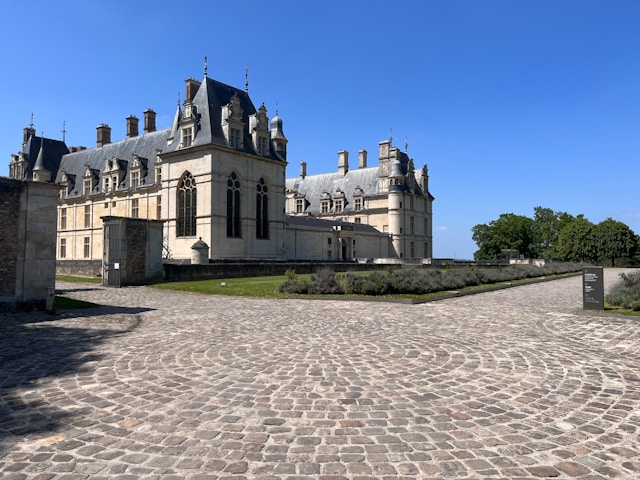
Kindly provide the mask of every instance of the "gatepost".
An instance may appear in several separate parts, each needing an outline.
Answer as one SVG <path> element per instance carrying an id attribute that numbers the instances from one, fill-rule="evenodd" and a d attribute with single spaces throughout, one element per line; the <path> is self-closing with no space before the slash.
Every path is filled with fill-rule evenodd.
<path id="1" fill-rule="evenodd" d="M 604 310 L 604 290 L 603 267 L 585 267 L 583 271 L 583 309 L 598 310 Z"/>

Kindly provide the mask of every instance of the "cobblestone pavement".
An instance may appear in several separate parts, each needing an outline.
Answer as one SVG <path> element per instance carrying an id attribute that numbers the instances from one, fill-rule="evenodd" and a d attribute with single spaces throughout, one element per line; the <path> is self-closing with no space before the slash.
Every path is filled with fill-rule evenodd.
<path id="1" fill-rule="evenodd" d="M 51 316 L 41 313 L 0 316 L 0 471 L 1 479 L 210 479 L 237 478 L 290 479 L 420 479 L 437 478 L 514 479 L 640 479 L 640 319 L 582 312 L 581 276 L 420 305 L 322 300 L 276 300 L 208 296 L 160 291 L 143 287 L 110 289 L 84 284 L 59 284 L 65 295 L 100 303 L 103 307 Z M 605 282 L 612 285 L 619 271 L 606 270 Z"/>

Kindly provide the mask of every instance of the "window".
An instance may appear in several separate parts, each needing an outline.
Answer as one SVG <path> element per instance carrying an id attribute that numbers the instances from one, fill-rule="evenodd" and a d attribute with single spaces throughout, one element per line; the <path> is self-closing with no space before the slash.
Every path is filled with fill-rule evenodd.
<path id="1" fill-rule="evenodd" d="M 182 147 L 187 148 L 185 147 L 189 147 L 192 145 L 193 135 L 193 128 L 191 127 L 187 127 L 182 129 Z"/>
<path id="2" fill-rule="evenodd" d="M 230 142 L 230 146 L 233 148 L 240 148 L 240 135 L 241 133 L 239 129 L 235 128 L 231 128 L 230 131 L 230 136 L 229 140 Z"/>
<path id="3" fill-rule="evenodd" d="M 304 211 L 304 199 L 296 199 L 296 213 L 303 213 Z"/>
<path id="4" fill-rule="evenodd" d="M 62 230 L 66 230 L 67 228 L 67 215 L 66 208 L 61 208 L 60 211 L 60 229 Z"/>
<path id="5" fill-rule="evenodd" d="M 258 143 L 257 147 L 259 155 L 267 155 L 268 153 L 268 143 L 267 138 L 263 136 L 259 136 L 258 139 Z"/>
<path id="6" fill-rule="evenodd" d="M 357 224 L 361 223 L 361 219 L 360 217 L 356 217 L 355 219 L 355 223 L 359 223 Z"/>
<path id="7" fill-rule="evenodd" d="M 181 179 L 178 185 L 177 196 L 177 228 L 176 235 L 179 237 L 192 236 L 196 236 L 196 184 L 192 175 L 187 171 Z"/>
<path id="8" fill-rule="evenodd" d="M 140 178 L 140 173 L 136 171 L 137 172 L 131 172 L 131 180 L 130 185 L 132 189 L 136 189 L 138 187 Z"/>
<path id="9" fill-rule="evenodd" d="M 410 243 L 410 257 L 413 258 L 415 257 L 415 245 L 413 241 L 411 242 Z"/>
<path id="10" fill-rule="evenodd" d="M 155 171 L 156 173 L 156 182 L 159 186 L 161 184 L 162 178 L 162 171 L 161 167 L 157 167 Z"/>
<path id="11" fill-rule="evenodd" d="M 321 213 L 325 214 L 329 212 L 329 206 L 330 202 L 328 200 L 324 200 L 321 204 Z"/>
<path id="12" fill-rule="evenodd" d="M 359 211 L 362 210 L 362 199 L 360 198 L 355 198 L 354 201 L 354 209 L 355 211 Z"/>
<path id="13" fill-rule="evenodd" d="M 162 198 L 161 196 L 157 196 L 156 211 L 156 219 L 161 219 L 162 217 Z"/>
<path id="14" fill-rule="evenodd" d="M 414 234 L 414 217 L 410 217 L 409 220 L 409 232 L 410 234 Z"/>
<path id="15" fill-rule="evenodd" d="M 241 237 L 240 196 L 240 182 L 236 173 L 232 172 L 227 181 L 227 236 L 230 237 L 237 238 Z"/>
<path id="16" fill-rule="evenodd" d="M 66 258 L 66 240 L 67 239 L 64 238 L 60 239 L 60 247 L 59 254 L 60 258 Z"/>
<path id="17" fill-rule="evenodd" d="M 90 179 L 87 179 L 83 181 L 83 193 L 85 196 L 90 194 L 91 193 L 91 189 L 92 183 Z"/>
<path id="18" fill-rule="evenodd" d="M 110 190 L 110 179 L 109 177 L 105 177 L 104 179 L 104 183 L 103 188 L 105 193 L 109 192 Z"/>
<path id="19" fill-rule="evenodd" d="M 84 227 L 86 228 L 90 228 L 91 226 L 91 206 L 89 205 L 85 205 L 84 210 Z"/>
<path id="20" fill-rule="evenodd" d="M 132 218 L 138 218 L 139 216 L 139 199 L 132 199 L 131 206 L 131 214 Z"/>
<path id="21" fill-rule="evenodd" d="M 327 239 L 327 244 L 330 245 L 332 244 L 332 239 L 333 238 L 329 237 Z"/>
<path id="22" fill-rule="evenodd" d="M 424 242 L 423 250 L 424 250 L 423 254 L 424 258 L 428 258 L 428 243 L 426 242 Z"/>
<path id="23" fill-rule="evenodd" d="M 343 210 L 343 200 L 340 199 L 335 201 L 335 212 L 338 213 L 342 212 Z"/>
<path id="24" fill-rule="evenodd" d="M 90 249 L 91 251 L 90 244 L 90 237 L 84 237 L 84 258 L 90 258 Z"/>
<path id="25" fill-rule="evenodd" d="M 261 239 L 268 239 L 269 237 L 268 201 L 268 188 L 263 178 L 260 179 L 257 185 L 256 202 L 256 238 Z"/>
<path id="26" fill-rule="evenodd" d="M 112 187 L 113 191 L 117 190 L 119 182 L 118 183 L 118 178 L 117 176 L 113 176 L 112 179 Z"/>

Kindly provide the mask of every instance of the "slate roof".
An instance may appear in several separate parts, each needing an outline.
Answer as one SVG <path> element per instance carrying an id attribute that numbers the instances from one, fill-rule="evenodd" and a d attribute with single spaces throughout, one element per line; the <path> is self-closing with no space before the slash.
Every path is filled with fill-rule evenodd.
<path id="1" fill-rule="evenodd" d="M 33 135 L 28 139 L 23 151 L 23 155 L 29 167 L 25 171 L 24 179 L 31 179 L 34 166 L 37 160 L 42 143 L 44 147 L 44 155 L 43 159 L 44 167 L 51 172 L 52 178 L 56 176 L 59 168 L 62 156 L 70 152 L 63 141 L 40 137 Z"/>
<path id="2" fill-rule="evenodd" d="M 62 180 L 62 171 L 67 172 L 67 177 L 74 176 L 79 180 L 67 195 L 67 199 L 82 195 L 82 181 L 87 165 L 93 170 L 99 172 L 104 169 L 105 160 L 116 158 L 121 166 L 128 169 L 122 184 L 117 187 L 121 189 L 129 188 L 129 173 L 128 168 L 132 165 L 134 153 L 150 162 L 151 167 L 155 161 L 156 150 L 167 148 L 167 138 L 170 132 L 169 128 L 128 138 L 118 142 L 110 143 L 98 148 L 89 149 L 67 154 L 63 158 L 55 180 L 57 184 Z M 152 185 L 155 180 L 155 171 L 150 167 L 145 177 L 140 178 L 140 187 Z M 98 192 L 101 186 L 99 181 L 92 193 Z"/>
<path id="3" fill-rule="evenodd" d="M 362 223 L 343 222 L 339 220 L 323 219 L 315 217 L 286 215 L 286 224 L 307 227 L 330 230 L 335 226 L 339 226 L 350 230 L 362 232 L 367 232 L 375 234 L 380 234 L 380 231 L 368 224 Z"/>
<path id="4" fill-rule="evenodd" d="M 182 119 L 182 112 L 178 106 L 172 126 L 168 128 L 125 139 L 94 148 L 66 154 L 52 176 L 58 184 L 62 178 L 62 169 L 66 172 L 68 178 L 79 179 L 68 193 L 67 199 L 82 195 L 82 181 L 87 165 L 97 174 L 104 169 L 105 159 L 118 159 L 118 163 L 126 169 L 126 173 L 118 189 L 128 189 L 130 180 L 129 170 L 132 164 L 134 154 L 140 156 L 142 164 L 148 167 L 146 176 L 141 176 L 139 186 L 143 187 L 155 184 L 155 176 L 152 166 L 158 150 L 169 152 L 178 150 L 180 142 L 179 123 Z M 206 77 L 193 99 L 192 103 L 198 116 L 199 127 L 190 148 L 211 144 L 222 146 L 228 145 L 221 126 L 222 107 L 228 104 L 233 96 L 237 95 L 243 112 L 244 132 L 244 151 L 255 155 L 248 127 L 250 115 L 256 114 L 256 110 L 247 92 Z M 281 161 L 271 144 L 269 158 Z M 97 182 L 92 194 L 101 190 L 101 182 Z M 33 157 L 34 163 L 38 153 L 37 149 Z"/>
<path id="5" fill-rule="evenodd" d="M 307 212 L 312 213 L 320 213 L 320 200 L 323 193 L 327 192 L 334 198 L 338 189 L 343 192 L 347 201 L 344 210 L 348 211 L 353 209 L 353 203 L 352 199 L 357 188 L 360 187 L 363 191 L 363 196 L 373 196 L 379 194 L 378 182 L 379 174 L 379 167 L 368 167 L 348 171 L 344 176 L 337 172 L 324 174 L 310 175 L 303 177 L 290 178 L 286 180 L 286 187 L 287 191 L 293 191 L 297 192 L 305 197 L 306 201 L 310 203 Z"/>
<path id="6" fill-rule="evenodd" d="M 250 133 L 248 128 L 250 115 L 256 114 L 257 111 L 247 92 L 207 77 L 201 85 L 193 99 L 192 103 L 196 108 L 196 113 L 200 116 L 198 129 L 192 143 L 193 147 L 209 144 L 224 146 L 228 146 L 221 124 L 222 116 L 222 108 L 228 104 L 235 94 L 238 98 L 243 112 L 242 120 L 245 125 L 243 132 L 243 151 L 254 154 L 258 153 L 254 150 Z M 169 151 L 178 149 L 180 141 L 179 134 L 176 131 L 174 141 L 164 150 Z M 270 141 L 270 152 L 268 158 L 281 161 L 273 149 L 273 145 Z"/>

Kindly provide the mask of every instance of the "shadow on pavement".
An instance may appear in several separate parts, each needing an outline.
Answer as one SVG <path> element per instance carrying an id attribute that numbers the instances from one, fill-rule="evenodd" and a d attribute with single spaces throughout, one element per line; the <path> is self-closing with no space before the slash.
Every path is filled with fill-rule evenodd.
<path id="1" fill-rule="evenodd" d="M 67 377 L 72 385 L 74 375 L 83 369 L 92 370 L 86 363 L 100 360 L 104 356 L 97 351 L 100 346 L 111 339 L 131 332 L 141 324 L 142 319 L 139 314 L 150 309 L 103 306 L 94 308 L 63 311 L 53 316 L 42 312 L 27 312 L 0 314 L 0 457 L 10 442 L 15 444 L 15 437 L 8 443 L 10 437 L 38 436 L 53 432 L 70 423 L 74 413 L 60 409 L 56 405 L 60 403 L 60 397 L 65 395 L 64 388 L 56 379 Z M 51 397 L 58 397 L 56 402 L 48 402 Z M 52 387 L 42 389 L 43 382 Z M 38 385 L 37 391 L 31 391 Z"/>

